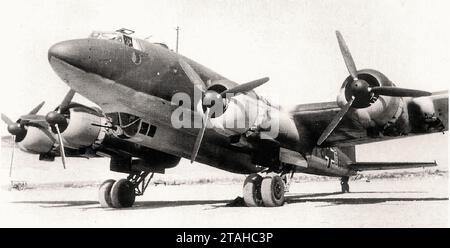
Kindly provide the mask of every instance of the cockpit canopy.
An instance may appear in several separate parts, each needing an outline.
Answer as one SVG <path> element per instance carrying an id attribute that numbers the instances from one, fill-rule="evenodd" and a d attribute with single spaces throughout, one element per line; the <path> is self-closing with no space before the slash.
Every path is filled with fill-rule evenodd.
<path id="1" fill-rule="evenodd" d="M 126 29 L 121 29 L 111 32 L 94 31 L 90 34 L 89 38 L 98 39 L 111 40 L 128 46 L 138 50 L 142 51 L 142 47 L 139 41 L 139 40 L 136 39 L 130 36 L 130 35 L 134 33 L 134 31 Z"/>

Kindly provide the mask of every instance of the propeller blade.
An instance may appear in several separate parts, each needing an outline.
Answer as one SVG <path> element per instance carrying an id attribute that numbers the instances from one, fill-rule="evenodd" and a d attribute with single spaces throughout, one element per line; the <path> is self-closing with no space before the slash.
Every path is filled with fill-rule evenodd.
<path id="1" fill-rule="evenodd" d="M 348 71 L 354 80 L 357 80 L 357 71 L 356 66 L 353 59 L 351 54 L 347 46 L 343 37 L 339 31 L 336 31 L 336 34 L 341 52 Z"/>
<path id="2" fill-rule="evenodd" d="M 59 107 L 59 113 L 64 113 L 67 109 L 75 94 L 75 91 L 71 89 L 70 89 L 64 98 Z"/>
<path id="3" fill-rule="evenodd" d="M 21 125 L 22 124 L 28 124 L 28 122 L 40 124 L 47 124 L 47 122 L 45 118 L 45 116 L 33 114 L 29 114 L 27 115 L 22 115 L 20 118 Z"/>
<path id="4" fill-rule="evenodd" d="M 15 135 L 10 136 L 12 137 L 12 150 L 10 163 L 9 174 L 10 179 L 12 175 L 13 166 L 13 162 L 15 149 Z"/>
<path id="5" fill-rule="evenodd" d="M 397 97 L 413 97 L 430 96 L 432 93 L 424 91 L 418 90 L 401 88 L 390 86 L 378 86 L 380 87 L 375 87 L 371 88 L 371 92 L 372 92 L 378 95 L 392 96 Z"/>
<path id="6" fill-rule="evenodd" d="M 316 144 L 320 146 L 329 136 L 334 130 L 348 111 L 352 104 L 355 98 L 353 97 L 352 97 L 336 116 L 335 116 L 331 122 L 323 132 L 319 138 Z"/>
<path id="7" fill-rule="evenodd" d="M 225 98 L 226 94 L 233 94 L 235 95 L 240 93 L 244 93 L 250 91 L 259 86 L 269 81 L 269 79 L 268 77 L 264 77 L 264 78 L 259 79 L 242 84 L 229 89 L 221 93 L 221 96 Z"/>
<path id="8" fill-rule="evenodd" d="M 1 115 L 1 119 L 8 125 L 16 123 L 12 121 L 9 117 L 2 113 Z"/>
<path id="9" fill-rule="evenodd" d="M 45 103 L 45 101 L 42 102 L 30 111 L 28 115 L 35 115 L 42 107 Z"/>
<path id="10" fill-rule="evenodd" d="M 65 154 L 63 142 L 62 138 L 58 124 L 55 124 L 55 128 L 56 128 L 59 141 L 60 146 L 58 147 L 60 147 L 60 151 L 62 160 L 63 168 L 66 169 Z"/>
<path id="11" fill-rule="evenodd" d="M 198 153 L 207 125 L 208 121 L 210 117 L 210 112 L 211 114 L 210 108 L 207 108 L 204 114 L 203 124 L 202 128 L 199 133 L 196 139 L 191 157 L 191 163 L 193 163 Z"/>
<path id="12" fill-rule="evenodd" d="M 180 58 L 179 63 L 180 65 L 183 70 L 189 79 L 194 85 L 197 88 L 202 92 L 205 92 L 206 90 L 206 85 L 200 77 L 193 69 L 188 63 L 181 59 Z"/>

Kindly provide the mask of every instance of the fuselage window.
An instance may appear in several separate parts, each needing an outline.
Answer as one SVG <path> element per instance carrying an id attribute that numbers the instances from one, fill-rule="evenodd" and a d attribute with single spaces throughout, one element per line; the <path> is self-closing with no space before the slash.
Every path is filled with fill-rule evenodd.
<path id="1" fill-rule="evenodd" d="M 149 128 L 149 124 L 145 122 L 142 122 L 140 131 L 138 132 L 144 135 L 148 135 L 147 134 Z"/>
<path id="2" fill-rule="evenodd" d="M 100 39 L 116 41 L 116 42 L 127 45 L 128 46 L 141 51 L 143 50 L 138 40 L 137 40 L 132 37 L 123 34 L 118 32 L 99 32 L 95 31 L 91 33 L 90 38 Z"/>
<path id="3" fill-rule="evenodd" d="M 147 135 L 147 136 L 154 137 L 154 136 L 156 132 L 157 127 L 153 125 L 150 125 L 149 131 Z"/>
<path id="4" fill-rule="evenodd" d="M 123 36 L 125 45 L 130 46 L 128 47 L 133 47 L 133 42 L 131 37 L 124 35 Z"/>
<path id="5" fill-rule="evenodd" d="M 112 113 L 107 113 L 106 115 L 109 119 L 113 125 L 120 125 L 119 118 L 119 114 L 116 112 Z"/>
<path id="6" fill-rule="evenodd" d="M 141 120 L 139 117 L 125 113 L 119 113 L 119 117 L 120 127 L 122 128 L 126 135 L 130 136 L 134 136 L 139 130 L 140 128 Z"/>

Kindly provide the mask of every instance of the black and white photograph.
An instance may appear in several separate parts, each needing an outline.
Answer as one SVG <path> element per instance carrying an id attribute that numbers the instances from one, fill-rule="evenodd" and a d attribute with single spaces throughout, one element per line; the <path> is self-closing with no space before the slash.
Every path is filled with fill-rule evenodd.
<path id="1" fill-rule="evenodd" d="M 121 1 L 115 0 L 19 0 L 3 2 L 1 20 L 4 36 L 1 42 L 1 104 L 0 227 L 177 228 L 343 228 L 424 228 L 449 227 L 448 98 L 450 63 L 450 2 L 443 0 L 152 0 Z M 213 245 L 221 241 L 231 245 L 248 242 L 272 246 L 273 232 L 229 233 L 225 237 L 182 233 L 172 241 L 182 244 Z"/>

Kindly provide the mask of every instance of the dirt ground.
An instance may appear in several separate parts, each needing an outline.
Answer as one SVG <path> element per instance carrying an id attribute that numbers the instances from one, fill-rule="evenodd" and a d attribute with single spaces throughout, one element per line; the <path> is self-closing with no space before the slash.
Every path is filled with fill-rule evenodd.
<path id="1" fill-rule="evenodd" d="M 308 182 L 292 185 L 291 192 L 287 194 L 287 204 L 278 208 L 264 208 L 230 207 L 226 205 L 241 194 L 241 184 L 219 184 L 151 186 L 143 197 L 138 197 L 135 206 L 129 209 L 103 209 L 97 204 L 97 187 L 69 188 L 48 188 L 19 191 L 1 191 L 0 216 L 2 226 L 53 227 L 57 226 L 68 227 L 448 227 L 448 176 L 433 176 L 424 178 L 384 179 L 351 181 L 351 194 L 339 194 L 339 181 Z"/>
<path id="2" fill-rule="evenodd" d="M 5 227 L 177 227 L 445 227 L 449 226 L 448 197 L 449 187 L 447 158 L 445 153 L 439 165 L 430 170 L 417 169 L 401 171 L 387 171 L 366 173 L 363 178 L 350 180 L 351 194 L 340 194 L 339 179 L 310 176 L 299 173 L 287 196 L 287 204 L 278 208 L 264 208 L 230 207 L 226 205 L 242 194 L 242 186 L 245 176 L 230 173 L 197 163 L 191 164 L 185 159 L 176 167 L 167 171 L 165 175 L 155 175 L 155 182 L 166 182 L 170 185 L 149 186 L 145 195 L 137 198 L 135 206 L 129 209 L 102 209 L 97 202 L 97 185 L 109 178 L 124 178 L 124 174 L 110 172 L 108 159 L 94 159 L 68 158 L 67 169 L 63 170 L 59 157 L 53 162 L 38 161 L 36 156 L 15 150 L 13 177 L 9 177 L 11 149 L 2 143 L 0 174 L 0 226 Z M 26 181 L 29 187 L 24 191 L 7 190 L 10 180 Z"/>

